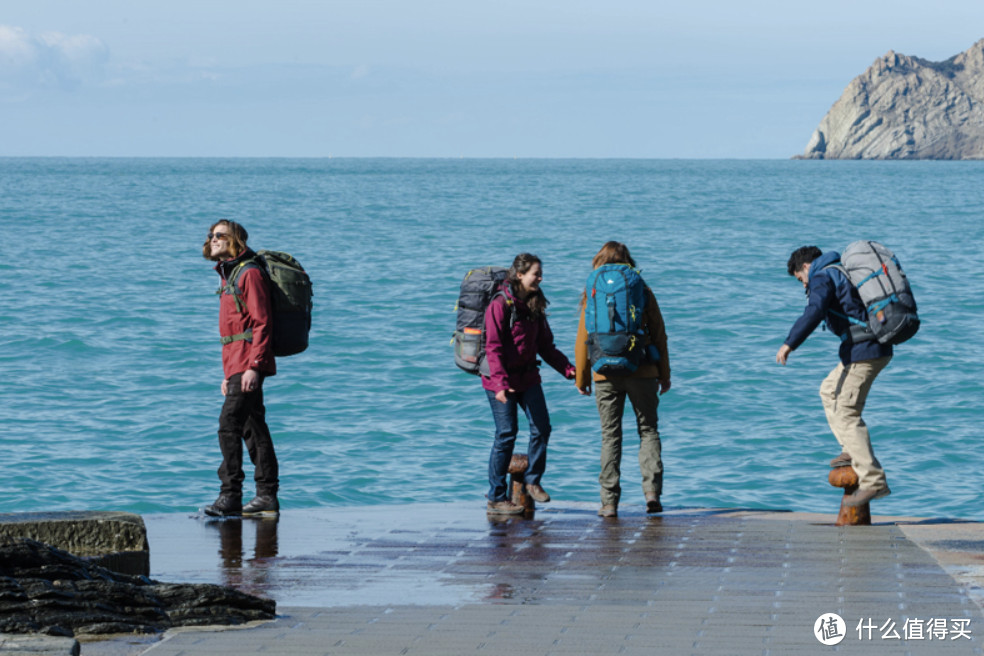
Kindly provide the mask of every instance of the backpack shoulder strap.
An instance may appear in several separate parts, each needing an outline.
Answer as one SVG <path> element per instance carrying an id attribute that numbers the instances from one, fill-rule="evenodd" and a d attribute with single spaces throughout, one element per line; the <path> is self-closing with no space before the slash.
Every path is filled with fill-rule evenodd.
<path id="1" fill-rule="evenodd" d="M 846 340 L 849 334 L 855 342 L 862 341 L 869 339 L 871 334 L 866 321 L 860 320 L 843 313 L 828 309 L 828 313 L 846 320 L 851 324 L 850 328 L 841 336 L 842 340 Z M 843 275 L 849 285 L 853 285 L 845 267 L 839 262 L 836 262 L 824 267 L 824 270 L 831 269 L 836 271 Z"/>
<path id="2" fill-rule="evenodd" d="M 840 285 L 840 280 L 830 274 L 833 272 L 837 272 L 844 280 L 848 286 L 853 286 L 853 284 L 847 270 L 842 263 L 838 261 L 823 267 L 822 272 L 827 272 L 836 289 Z"/>
<path id="3" fill-rule="evenodd" d="M 511 331 L 516 322 L 517 312 L 515 304 L 510 300 L 501 287 L 493 294 L 493 295 L 490 301 L 490 305 L 499 297 L 503 298 L 503 302 L 510 309 L 510 321 L 509 326 Z"/>
<path id="4" fill-rule="evenodd" d="M 263 269 L 258 263 L 256 258 L 249 258 L 239 263 L 230 274 L 225 286 L 220 289 L 218 293 L 220 294 L 224 292 L 233 295 L 237 310 L 241 315 L 244 311 L 245 306 L 242 297 L 242 293 L 237 283 L 241 275 L 251 268 Z"/>

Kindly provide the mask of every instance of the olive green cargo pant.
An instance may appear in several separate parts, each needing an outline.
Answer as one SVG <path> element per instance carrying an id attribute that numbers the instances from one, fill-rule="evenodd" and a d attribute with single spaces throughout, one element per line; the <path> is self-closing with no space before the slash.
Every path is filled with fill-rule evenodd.
<path id="1" fill-rule="evenodd" d="M 888 490 L 885 473 L 873 452 L 869 433 L 866 424 L 861 416 L 872 384 L 880 372 L 888 365 L 892 356 L 853 362 L 847 366 L 840 364 L 826 377 L 820 388 L 820 394 L 831 430 L 844 451 L 851 456 L 853 468 L 858 476 L 860 489 Z"/>
<path id="2" fill-rule="evenodd" d="M 602 434 L 600 486 L 602 504 L 617 506 L 621 495 L 620 478 L 620 469 L 622 454 L 622 420 L 627 396 L 633 407 L 640 438 L 639 460 L 642 477 L 643 494 L 652 493 L 661 496 L 663 469 L 661 459 L 661 445 L 658 427 L 659 382 L 657 378 L 613 378 L 595 383 L 596 401 L 600 417 Z"/>

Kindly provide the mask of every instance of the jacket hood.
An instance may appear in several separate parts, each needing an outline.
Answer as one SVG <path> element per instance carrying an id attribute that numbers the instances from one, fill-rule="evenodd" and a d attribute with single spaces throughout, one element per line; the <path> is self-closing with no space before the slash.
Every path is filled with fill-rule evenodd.
<path id="1" fill-rule="evenodd" d="M 808 281 L 811 281 L 815 275 L 831 264 L 840 262 L 841 258 L 840 254 L 835 251 L 830 251 L 823 254 L 823 255 L 812 262 L 809 270 Z"/>
<path id="2" fill-rule="evenodd" d="M 218 262 L 214 268 L 217 273 L 224 279 L 228 278 L 228 275 L 234 267 L 244 260 L 256 256 L 255 252 L 251 248 L 247 248 L 239 255 L 232 259 Z"/>
<path id="3" fill-rule="evenodd" d="M 525 301 L 520 299 L 514 294 L 512 284 L 507 282 L 502 286 L 502 290 L 507 299 L 518 307 L 518 308 L 527 309 Z"/>

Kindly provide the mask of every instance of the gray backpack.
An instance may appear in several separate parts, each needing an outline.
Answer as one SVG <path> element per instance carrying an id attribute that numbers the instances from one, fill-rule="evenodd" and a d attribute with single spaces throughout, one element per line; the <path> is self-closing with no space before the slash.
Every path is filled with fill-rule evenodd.
<path id="1" fill-rule="evenodd" d="M 901 344 L 916 334 L 920 326 L 916 303 L 907 278 L 897 258 L 892 251 L 878 242 L 870 241 L 856 241 L 848 246 L 841 254 L 841 262 L 825 268 L 835 268 L 845 275 L 857 289 L 868 314 L 868 320 L 865 332 L 871 334 L 866 338 L 874 339 L 883 344 Z"/>
<path id="2" fill-rule="evenodd" d="M 489 375 L 489 369 L 485 357 L 485 330 L 484 321 L 486 309 L 493 299 L 500 294 L 509 270 L 501 267 L 489 266 L 468 271 L 461 284 L 458 302 L 456 306 L 457 318 L 453 340 L 454 348 L 454 358 L 456 365 L 464 371 L 476 375 Z M 512 314 L 510 323 L 515 322 L 515 313 Z"/>

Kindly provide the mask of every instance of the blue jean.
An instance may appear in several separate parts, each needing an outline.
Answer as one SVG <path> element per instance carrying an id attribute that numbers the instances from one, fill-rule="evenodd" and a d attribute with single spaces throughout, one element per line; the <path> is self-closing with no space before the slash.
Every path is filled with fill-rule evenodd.
<path id="1" fill-rule="evenodd" d="M 491 406 L 495 425 L 495 440 L 491 451 L 489 465 L 489 477 L 490 489 L 488 495 L 490 501 L 496 502 L 508 499 L 507 475 L 518 432 L 518 409 L 523 408 L 530 425 L 530 435 L 527 470 L 525 474 L 525 482 L 530 485 L 534 484 L 538 485 L 546 467 L 547 453 L 547 446 L 551 431 L 549 415 L 541 385 L 537 385 L 522 392 L 507 393 L 507 402 L 504 404 L 497 400 L 493 391 L 485 390 Z"/>

